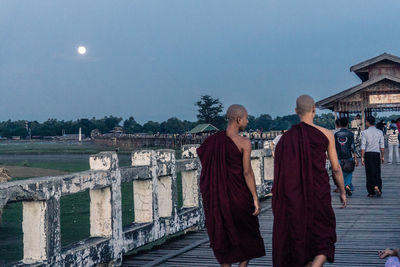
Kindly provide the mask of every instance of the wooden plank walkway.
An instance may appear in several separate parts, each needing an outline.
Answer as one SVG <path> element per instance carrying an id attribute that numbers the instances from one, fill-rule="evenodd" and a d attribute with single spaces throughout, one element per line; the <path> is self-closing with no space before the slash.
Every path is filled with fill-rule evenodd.
<path id="1" fill-rule="evenodd" d="M 365 172 L 363 166 L 357 167 L 353 175 L 353 182 L 356 192 L 348 199 L 348 208 L 340 209 L 340 201 L 337 193 L 332 193 L 333 204 L 336 216 L 338 240 L 336 244 L 335 264 L 326 264 L 326 266 L 344 266 L 348 267 L 357 266 L 384 266 L 385 261 L 378 258 L 377 251 L 385 248 L 400 247 L 400 165 L 392 165 L 384 164 L 382 168 L 383 188 L 383 194 L 381 198 L 368 198 L 365 186 Z M 188 234 L 183 237 L 169 241 L 153 250 L 125 257 L 122 266 L 219 266 L 210 249 L 206 231 L 202 231 Z M 264 239 L 267 255 L 262 258 L 252 260 L 248 266 L 272 266 L 271 254 L 272 224 L 271 200 L 267 199 L 262 202 L 263 210 L 259 217 L 262 235 Z"/>

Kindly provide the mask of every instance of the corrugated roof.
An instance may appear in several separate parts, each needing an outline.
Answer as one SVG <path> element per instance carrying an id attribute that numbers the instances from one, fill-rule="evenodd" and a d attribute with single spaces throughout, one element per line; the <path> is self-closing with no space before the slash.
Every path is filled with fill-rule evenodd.
<path id="1" fill-rule="evenodd" d="M 198 125 L 188 132 L 189 133 L 194 134 L 198 133 L 207 132 L 217 131 L 220 130 L 211 124 L 200 124 Z"/>

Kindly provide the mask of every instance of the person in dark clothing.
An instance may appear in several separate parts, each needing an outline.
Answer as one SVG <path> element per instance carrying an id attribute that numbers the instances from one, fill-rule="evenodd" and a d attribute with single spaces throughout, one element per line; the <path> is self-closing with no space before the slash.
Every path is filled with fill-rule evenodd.
<path id="1" fill-rule="evenodd" d="M 351 196 L 354 189 L 352 182 L 352 176 L 353 170 L 349 169 L 345 169 L 353 165 L 357 166 L 358 162 L 357 157 L 355 152 L 354 137 L 353 133 L 347 129 L 349 123 L 348 118 L 340 118 L 340 124 L 339 131 L 335 133 L 334 138 L 335 136 L 335 144 L 337 153 L 342 169 L 344 180 L 344 184 L 347 195 Z"/>
<path id="2" fill-rule="evenodd" d="M 382 131 L 383 132 L 385 127 L 385 123 L 384 120 L 382 120 L 376 124 L 376 127 L 377 129 Z"/>
<path id="3" fill-rule="evenodd" d="M 259 228 L 258 215 L 261 209 L 257 194 L 254 173 L 251 166 L 251 144 L 249 139 L 238 135 L 239 131 L 244 131 L 248 122 L 248 115 L 246 109 L 240 105 L 232 105 L 227 110 L 228 125 L 226 131 L 221 131 L 209 137 L 205 141 L 197 150 L 202 166 L 200 181 L 200 189 L 202 196 L 206 226 L 211 246 L 216 257 L 221 266 L 228 267 L 233 263 L 240 262 L 240 267 L 246 267 L 250 259 L 265 256 L 265 249 Z"/>
<path id="4" fill-rule="evenodd" d="M 334 261 L 336 234 L 336 222 L 331 199 L 329 177 L 326 168 L 327 155 L 331 162 L 334 176 L 341 191 L 340 197 L 344 207 L 346 207 L 347 199 L 344 188 L 342 172 L 337 157 L 333 132 L 312 123 L 315 116 L 315 102 L 309 95 L 302 95 L 296 101 L 296 112 L 299 116 L 301 122 L 293 126 L 283 135 L 276 148 L 274 166 L 274 182 L 272 190 L 272 209 L 274 217 L 273 228 L 273 267 L 302 267 L 306 266 L 321 267 L 326 261 L 330 262 Z"/>
<path id="5" fill-rule="evenodd" d="M 400 131 L 400 118 L 397 118 L 396 123 L 395 121 L 398 130 Z M 399 140 L 399 149 L 400 147 L 400 134 L 398 138 Z"/>
<path id="6" fill-rule="evenodd" d="M 336 129 L 332 130 L 333 135 L 340 130 L 340 118 L 339 118 L 335 120 L 335 128 Z M 333 192 L 337 193 L 341 192 L 340 191 L 335 179 L 333 179 L 333 181 L 336 187 L 333 191 Z M 332 172 L 332 176 L 333 178 L 333 174 Z"/>

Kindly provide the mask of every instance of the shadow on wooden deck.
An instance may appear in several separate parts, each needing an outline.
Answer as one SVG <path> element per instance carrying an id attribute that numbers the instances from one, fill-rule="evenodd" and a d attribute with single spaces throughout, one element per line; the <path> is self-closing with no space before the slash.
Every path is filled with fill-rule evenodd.
<path id="1" fill-rule="evenodd" d="M 377 251 L 386 248 L 400 247 L 400 165 L 389 165 L 385 163 L 382 167 L 383 193 L 382 198 L 367 198 L 364 166 L 357 167 L 353 175 L 353 182 L 355 189 L 353 196 L 349 197 L 347 209 L 340 209 L 340 201 L 337 193 L 332 193 L 332 199 L 337 221 L 337 238 L 335 260 L 335 264 L 328 264 L 324 266 L 343 266 L 347 267 L 358 266 L 384 266 L 385 261 L 378 258 Z M 122 266 L 219 266 L 210 249 L 206 231 L 202 231 L 188 234 L 181 238 L 169 241 L 153 250 L 125 257 Z M 271 200 L 267 199 L 262 202 L 263 212 L 259 217 L 262 235 L 264 239 L 267 256 L 252 260 L 248 266 L 272 266 L 272 223 Z"/>

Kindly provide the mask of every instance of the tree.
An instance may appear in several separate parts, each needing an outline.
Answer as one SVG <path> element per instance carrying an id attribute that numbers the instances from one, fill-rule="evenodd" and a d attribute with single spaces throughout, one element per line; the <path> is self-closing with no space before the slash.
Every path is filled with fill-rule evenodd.
<path id="1" fill-rule="evenodd" d="M 119 126 L 119 125 L 122 120 L 122 118 L 118 117 L 111 116 L 107 117 L 107 116 L 103 119 L 105 124 L 109 130 L 110 131 L 114 129 L 114 128 Z"/>
<path id="2" fill-rule="evenodd" d="M 152 121 L 148 121 L 143 125 L 142 130 L 145 133 L 151 134 L 155 134 L 159 132 L 160 132 L 160 123 Z"/>
<path id="3" fill-rule="evenodd" d="M 162 123 L 161 122 L 160 129 L 161 133 L 169 133 L 180 134 L 184 132 L 185 130 L 185 128 L 183 122 L 175 117 L 171 117 L 173 118 L 170 118 L 166 121 Z"/>
<path id="4" fill-rule="evenodd" d="M 212 98 L 211 96 L 207 95 L 203 95 L 202 97 L 201 95 L 201 100 L 197 101 L 195 105 L 198 107 L 198 111 L 197 118 L 199 123 L 208 123 L 213 125 L 220 129 L 224 128 L 226 124 L 226 120 L 225 119 L 221 114 L 223 109 L 223 105 L 222 104 L 218 98 Z"/>
<path id="5" fill-rule="evenodd" d="M 315 116 L 314 121 L 315 124 L 328 129 L 334 129 L 335 127 L 335 122 L 334 115 L 331 113 L 324 113 L 326 114 L 317 115 Z"/>
<path id="6" fill-rule="evenodd" d="M 129 134 L 142 132 L 143 129 L 141 125 L 135 121 L 134 117 L 130 116 L 128 119 L 123 122 L 123 127 L 125 132 Z"/>
<path id="7" fill-rule="evenodd" d="M 254 116 L 250 115 L 248 115 L 248 121 L 247 130 L 255 130 L 257 129 L 256 118 Z"/>
<path id="8" fill-rule="evenodd" d="M 266 131 L 270 130 L 271 126 L 273 122 L 273 121 L 272 117 L 268 114 L 263 114 L 256 118 L 255 125 L 256 123 L 256 129 L 257 129 L 261 130 Z"/>

